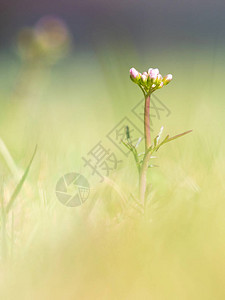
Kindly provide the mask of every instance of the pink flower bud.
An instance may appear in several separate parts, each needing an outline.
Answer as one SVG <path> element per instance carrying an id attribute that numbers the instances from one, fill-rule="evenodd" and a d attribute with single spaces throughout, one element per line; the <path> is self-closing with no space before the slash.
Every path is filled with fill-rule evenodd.
<path id="1" fill-rule="evenodd" d="M 163 82 L 165 86 L 166 85 L 171 82 L 172 78 L 172 76 L 173 75 L 169 74 L 167 75 L 163 78 Z"/>
<path id="2" fill-rule="evenodd" d="M 138 83 L 141 77 L 141 75 L 135 68 L 131 68 L 130 71 L 130 76 L 131 80 L 135 83 Z"/>
<path id="3" fill-rule="evenodd" d="M 130 71 L 130 76 L 134 78 L 135 80 L 138 76 L 139 75 L 140 75 L 138 71 L 134 68 L 131 68 Z"/>
<path id="4" fill-rule="evenodd" d="M 147 82 L 148 77 L 144 74 L 141 75 L 141 80 L 143 84 L 146 84 Z"/>
<path id="5" fill-rule="evenodd" d="M 158 75 L 159 73 L 159 69 L 157 68 L 152 70 Z"/>
<path id="6" fill-rule="evenodd" d="M 157 69 L 151 69 L 149 73 L 150 79 L 154 82 L 156 80 L 159 73 L 159 70 Z"/>
<path id="7" fill-rule="evenodd" d="M 159 85 L 159 83 L 160 85 L 163 79 L 162 75 L 160 74 L 158 74 L 156 78 L 155 83 Z"/>

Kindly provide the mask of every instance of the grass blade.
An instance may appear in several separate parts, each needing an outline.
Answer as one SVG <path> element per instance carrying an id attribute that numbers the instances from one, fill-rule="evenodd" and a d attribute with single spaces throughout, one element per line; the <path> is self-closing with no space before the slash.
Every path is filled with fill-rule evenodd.
<path id="1" fill-rule="evenodd" d="M 34 152 L 30 161 L 21 179 L 17 185 L 8 203 L 6 207 L 5 213 L 8 214 L 15 200 L 20 192 L 23 185 L 26 179 L 30 169 L 32 163 L 35 156 L 37 150 L 37 146 L 36 145 Z"/>
<path id="2" fill-rule="evenodd" d="M 1 189 L 0 194 L 1 212 L 1 256 L 2 260 L 5 260 L 7 257 L 7 244 L 6 227 L 6 216 L 4 204 L 4 182 L 2 181 Z"/>
<path id="3" fill-rule="evenodd" d="M 18 181 L 22 173 L 17 167 L 10 153 L 3 140 L 0 137 L 0 153 L 3 157 L 11 172 Z"/>

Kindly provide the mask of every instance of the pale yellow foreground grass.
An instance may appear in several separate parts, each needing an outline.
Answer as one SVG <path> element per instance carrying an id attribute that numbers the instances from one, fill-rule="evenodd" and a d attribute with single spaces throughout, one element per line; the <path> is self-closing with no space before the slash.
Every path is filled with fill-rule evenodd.
<path id="1" fill-rule="evenodd" d="M 225 299 L 224 279 L 225 275 L 225 187 L 224 128 L 222 88 L 217 88 L 207 77 L 210 72 L 210 66 L 204 63 L 210 58 L 210 54 L 190 53 L 168 57 L 161 61 L 156 56 L 152 64 L 157 66 L 159 60 L 162 72 L 175 74 L 174 84 L 159 92 L 160 98 L 166 101 L 173 114 L 168 118 L 160 120 L 156 126 L 164 125 L 166 133 L 174 134 L 193 128 L 192 134 L 165 146 L 157 156 L 156 163 L 161 167 L 150 170 L 149 181 L 152 185 L 149 205 L 143 217 L 134 209 L 124 207 L 118 192 L 106 183 L 98 186 L 84 205 L 78 208 L 68 208 L 61 205 L 55 197 L 54 190 L 56 182 L 64 173 L 81 170 L 81 158 L 135 105 L 142 95 L 127 79 L 127 71 L 133 60 L 127 57 L 122 65 L 116 59 L 118 54 L 106 53 L 93 63 L 92 59 L 77 57 L 53 70 L 47 87 L 40 83 L 41 93 L 33 93 L 17 103 L 11 93 L 14 80 L 10 77 L 17 74 L 16 67 L 9 63 L 7 86 L 3 89 L 0 134 L 20 170 L 27 165 L 35 145 L 38 144 L 38 152 L 23 190 L 16 202 L 7 224 L 7 257 L 1 262 L 0 279 L 0 299 L 113 299 L 192 300 Z M 137 176 L 133 160 L 125 158 L 122 166 L 110 176 L 123 195 L 137 194 Z M 5 161 L 1 157 L 1 175 L 4 179 L 4 194 L 6 201 L 17 181 L 16 175 L 11 173 Z M 224 66 L 216 65 L 221 76 Z M 206 73 L 206 77 L 200 77 L 199 71 Z M 122 81 L 117 78 L 120 69 Z M 90 75 L 85 77 L 87 67 Z M 152 58 L 146 55 L 146 62 Z M 112 59 L 107 63 L 107 55 Z M 86 80 L 90 80 L 88 89 Z"/>

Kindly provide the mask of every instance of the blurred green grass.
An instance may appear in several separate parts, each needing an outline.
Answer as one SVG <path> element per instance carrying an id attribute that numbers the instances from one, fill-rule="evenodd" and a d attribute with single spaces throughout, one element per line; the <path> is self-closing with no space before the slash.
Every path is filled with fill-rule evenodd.
<path id="1" fill-rule="evenodd" d="M 223 283 L 225 243 L 224 236 L 225 221 L 224 216 L 224 125 L 223 78 L 225 62 L 222 58 L 223 48 L 215 54 L 212 48 L 193 49 L 180 46 L 166 54 L 159 50 L 154 55 L 145 51 L 141 56 L 132 51 L 109 48 L 71 55 L 52 68 L 38 69 L 21 83 L 22 64 L 13 54 L 1 53 L 0 91 L 0 136 L 5 142 L 19 169 L 23 169 L 29 160 L 34 147 L 38 143 L 38 152 L 22 194 L 17 200 L 8 221 L 8 260 L 2 263 L 0 285 L 1 299 L 112 299 L 225 299 L 225 291 Z M 192 134 L 165 146 L 157 156 L 156 163 L 161 167 L 149 170 L 149 181 L 152 185 L 151 200 L 144 219 L 132 211 L 132 218 L 123 214 L 119 195 L 105 183 L 96 187 L 96 192 L 79 208 L 68 208 L 61 205 L 55 197 L 55 184 L 63 174 L 73 171 L 82 171 L 82 157 L 101 139 L 105 140 L 106 134 L 126 115 L 131 116 L 130 111 L 142 98 L 140 91 L 129 79 L 128 71 L 133 65 L 142 71 L 151 66 L 158 67 L 163 74 L 172 73 L 175 80 L 167 87 L 157 92 L 157 96 L 171 109 L 171 116 L 157 121 L 154 128 L 156 133 L 163 124 L 165 133 L 174 134 L 193 128 Z M 137 194 L 137 176 L 133 160 L 130 156 L 111 176 L 124 194 Z M 2 157 L 0 157 L 0 174 L 4 183 L 4 195 L 7 200 L 16 184 L 16 180 Z M 12 216 L 15 223 L 12 228 Z"/>

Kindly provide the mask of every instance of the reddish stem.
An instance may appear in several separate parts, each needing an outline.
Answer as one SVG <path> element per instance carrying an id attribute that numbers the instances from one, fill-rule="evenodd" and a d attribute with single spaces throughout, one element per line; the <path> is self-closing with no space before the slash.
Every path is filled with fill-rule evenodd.
<path id="1" fill-rule="evenodd" d="M 145 153 L 144 158 L 141 169 L 140 168 L 139 185 L 139 195 L 141 203 L 144 205 L 145 203 L 146 186 L 147 182 L 147 174 L 148 166 L 151 155 L 151 153 L 147 151 L 151 145 L 150 125 L 150 95 L 147 95 L 145 99 L 144 118 L 144 125 L 145 145 Z"/>

